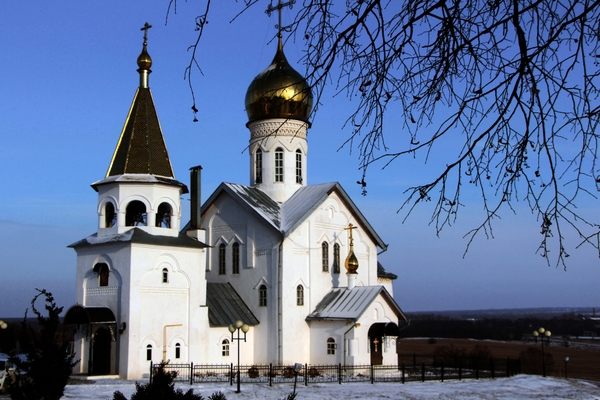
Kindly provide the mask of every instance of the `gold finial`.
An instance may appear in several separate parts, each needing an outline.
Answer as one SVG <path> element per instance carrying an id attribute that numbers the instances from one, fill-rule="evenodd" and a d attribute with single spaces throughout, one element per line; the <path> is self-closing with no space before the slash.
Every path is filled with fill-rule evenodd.
<path id="1" fill-rule="evenodd" d="M 148 88 L 148 76 L 151 71 L 150 68 L 152 65 L 152 60 L 147 50 L 147 38 L 148 30 L 153 26 L 146 22 L 143 28 L 139 29 L 144 31 L 144 35 L 143 48 L 141 53 L 138 57 L 137 62 L 139 68 L 138 71 L 140 74 L 140 88 Z"/>
<path id="2" fill-rule="evenodd" d="M 347 228 L 344 228 L 344 230 L 349 230 L 349 238 L 350 250 L 348 255 L 345 261 L 345 267 L 348 274 L 356 274 L 359 265 L 356 257 L 354 253 L 353 244 L 353 238 L 352 231 L 358 228 L 350 223 Z"/>

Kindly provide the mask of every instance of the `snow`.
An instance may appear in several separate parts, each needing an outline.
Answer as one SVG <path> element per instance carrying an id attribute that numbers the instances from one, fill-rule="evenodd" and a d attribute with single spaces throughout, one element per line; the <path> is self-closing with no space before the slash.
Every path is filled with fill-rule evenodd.
<path id="1" fill-rule="evenodd" d="M 298 399 L 408 399 L 412 400 L 443 399 L 464 399 L 468 400 L 483 399 L 489 400 L 500 399 L 504 400 L 539 399 L 549 400 L 556 399 L 573 399 L 600 400 L 600 383 L 596 382 L 526 375 L 519 375 L 511 378 L 435 382 L 383 383 L 314 384 L 297 387 Z M 217 384 L 198 384 L 193 386 L 176 384 L 176 388 L 186 391 L 191 387 L 195 394 L 200 394 L 206 398 L 213 393 L 219 391 L 223 392 L 229 400 L 238 399 L 282 399 L 294 390 L 291 384 L 280 384 L 271 386 L 258 384 L 242 384 L 240 394 L 235 393 L 236 386 Z M 134 381 L 105 380 L 83 381 L 66 387 L 64 399 L 112 399 L 113 391 L 120 390 L 128 399 L 135 390 Z"/>

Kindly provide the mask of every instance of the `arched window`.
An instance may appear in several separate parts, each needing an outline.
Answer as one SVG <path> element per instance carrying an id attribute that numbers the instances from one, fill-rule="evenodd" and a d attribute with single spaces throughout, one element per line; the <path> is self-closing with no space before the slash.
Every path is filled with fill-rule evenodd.
<path id="1" fill-rule="evenodd" d="M 267 305 L 267 288 L 264 284 L 260 286 L 259 291 L 259 306 L 262 307 L 266 307 Z"/>
<path id="2" fill-rule="evenodd" d="M 108 286 L 109 282 L 109 269 L 107 264 L 103 263 L 99 263 L 94 266 L 94 272 L 96 272 L 98 276 L 98 286 L 101 287 Z"/>
<path id="3" fill-rule="evenodd" d="M 126 214 L 126 226 L 147 226 L 147 220 L 146 207 L 144 203 L 136 200 L 131 202 L 127 205 Z"/>
<path id="4" fill-rule="evenodd" d="M 232 246 L 232 274 L 239 274 L 240 264 L 240 248 L 239 243 L 235 242 Z"/>
<path id="5" fill-rule="evenodd" d="M 176 359 L 180 359 L 181 357 L 181 347 L 180 343 L 176 343 L 175 348 L 175 357 Z"/>
<path id="6" fill-rule="evenodd" d="M 229 347 L 230 343 L 228 339 L 224 339 L 222 342 L 222 356 L 229 356 Z"/>
<path id="7" fill-rule="evenodd" d="M 335 243 L 334 246 L 334 262 L 333 266 L 334 271 L 332 271 L 336 274 L 339 274 L 340 272 L 340 245 L 337 243 Z"/>
<path id="8" fill-rule="evenodd" d="M 152 345 L 148 344 L 146 348 L 146 360 L 148 361 L 152 361 Z"/>
<path id="9" fill-rule="evenodd" d="M 163 268 L 162 273 L 162 282 L 164 283 L 168 283 L 168 270 L 167 268 Z"/>
<path id="10" fill-rule="evenodd" d="M 302 171 L 302 154 L 300 150 L 296 150 L 296 183 L 300 184 L 303 182 Z"/>
<path id="11" fill-rule="evenodd" d="M 219 245 L 218 260 L 218 271 L 219 275 L 225 275 L 226 273 L 226 247 L 223 243 Z"/>
<path id="12" fill-rule="evenodd" d="M 330 355 L 335 355 L 337 346 L 334 339 L 330 337 L 330 338 L 327 339 L 327 354 Z"/>
<path id="13" fill-rule="evenodd" d="M 105 228 L 109 228 L 115 226 L 116 224 L 116 217 L 115 208 L 112 202 L 107 202 L 105 205 L 105 210 L 104 214 L 105 220 Z"/>
<path id="14" fill-rule="evenodd" d="M 329 270 L 329 262 L 328 243 L 323 241 L 322 246 L 322 268 L 323 272 L 328 272 Z"/>
<path id="15" fill-rule="evenodd" d="M 304 289 L 302 285 L 301 284 L 297 286 L 297 292 L 296 290 L 297 298 L 297 306 L 303 306 L 304 304 Z"/>
<path id="16" fill-rule="evenodd" d="M 255 183 L 262 183 L 262 151 L 259 147 L 255 155 Z"/>
<path id="17" fill-rule="evenodd" d="M 275 182 L 283 182 L 284 180 L 284 153 L 282 148 L 277 148 L 275 151 Z"/>
<path id="18" fill-rule="evenodd" d="M 161 203 L 158 208 L 156 215 L 156 219 L 155 224 L 156 227 L 169 228 L 171 227 L 171 217 L 172 209 L 169 203 Z"/>

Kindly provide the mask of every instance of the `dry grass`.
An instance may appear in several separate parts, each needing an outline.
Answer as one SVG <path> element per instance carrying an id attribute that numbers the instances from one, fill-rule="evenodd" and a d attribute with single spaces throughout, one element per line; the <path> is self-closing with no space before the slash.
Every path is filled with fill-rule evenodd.
<path id="1" fill-rule="evenodd" d="M 533 342 L 503 342 L 465 339 L 436 339 L 434 343 L 427 339 L 402 339 L 398 349 L 400 353 L 432 354 L 437 346 L 448 346 L 465 347 L 467 352 L 477 345 L 487 346 L 493 358 L 519 358 L 520 354 L 530 346 L 541 349 L 541 344 Z M 565 370 L 564 356 L 569 356 L 568 369 L 568 378 L 584 379 L 600 381 L 600 352 L 596 349 L 574 349 L 552 345 L 544 347 L 546 354 L 550 354 L 554 361 L 554 365 L 547 365 L 547 376 L 565 377 Z"/>

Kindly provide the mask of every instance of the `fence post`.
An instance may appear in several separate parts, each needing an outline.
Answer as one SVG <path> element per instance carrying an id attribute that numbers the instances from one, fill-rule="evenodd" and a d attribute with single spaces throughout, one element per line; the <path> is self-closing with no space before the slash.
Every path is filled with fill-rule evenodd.
<path id="1" fill-rule="evenodd" d="M 442 360 L 441 365 L 441 382 L 444 382 L 444 364 Z"/>
<path id="2" fill-rule="evenodd" d="M 401 381 L 403 385 L 405 382 L 405 367 L 403 362 L 402 364 L 402 372 Z"/>
<path id="3" fill-rule="evenodd" d="M 425 380 L 425 364 L 426 363 L 422 362 L 422 374 L 421 372 L 422 382 L 426 381 Z"/>
<path id="4" fill-rule="evenodd" d="M 463 365 L 459 364 L 458 371 L 458 379 L 461 380 L 462 380 L 462 366 Z"/>
<path id="5" fill-rule="evenodd" d="M 233 384 L 233 363 L 231 363 L 230 366 L 230 386 L 234 385 Z"/>
<path id="6" fill-rule="evenodd" d="M 269 366 L 269 384 L 270 388 L 272 386 L 272 382 L 273 372 L 272 363 L 270 363 Z"/>
<path id="7" fill-rule="evenodd" d="M 308 386 L 309 374 L 309 370 L 308 363 L 305 363 L 304 368 L 304 374 L 305 386 Z"/>
<path id="8" fill-rule="evenodd" d="M 153 374 L 153 364 L 151 360 L 150 363 L 150 368 L 149 383 L 152 384 Z"/>
<path id="9" fill-rule="evenodd" d="M 371 383 L 372 385 L 374 382 L 374 367 L 372 363 L 371 363 L 370 367 Z"/>
<path id="10" fill-rule="evenodd" d="M 506 377 L 508 377 L 512 376 L 512 365 L 510 357 L 507 358 L 506 369 Z"/>
<path id="11" fill-rule="evenodd" d="M 342 384 L 342 370 L 341 363 L 339 363 L 338 366 L 338 383 L 341 384 Z"/>
<path id="12" fill-rule="evenodd" d="M 478 381 L 479 377 L 479 364 L 476 360 L 475 363 L 475 368 L 476 378 Z"/>
<path id="13" fill-rule="evenodd" d="M 491 377 L 493 379 L 495 379 L 494 362 L 493 358 L 491 356 L 490 361 Z"/>
<path id="14" fill-rule="evenodd" d="M 194 380 L 193 377 L 193 362 L 191 362 L 190 365 L 190 383 L 188 384 L 192 385 Z"/>
<path id="15" fill-rule="evenodd" d="M 416 353 L 413 353 L 413 368 L 416 369 Z"/>

